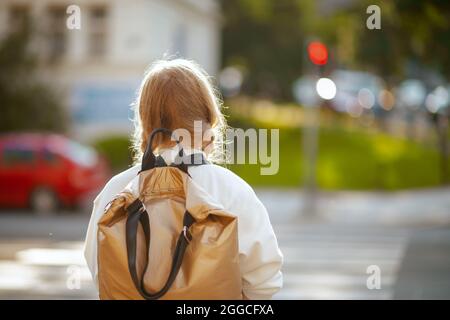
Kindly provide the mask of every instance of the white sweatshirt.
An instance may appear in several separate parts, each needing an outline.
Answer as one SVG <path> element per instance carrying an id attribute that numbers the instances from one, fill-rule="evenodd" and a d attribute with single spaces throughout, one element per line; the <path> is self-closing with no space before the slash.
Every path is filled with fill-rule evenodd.
<path id="1" fill-rule="evenodd" d="M 238 233 L 240 265 L 244 295 L 250 299 L 270 299 L 282 286 L 282 276 L 281 269 L 283 257 L 278 245 L 277 240 L 270 222 L 268 214 L 264 206 L 257 197 L 251 187 L 243 180 L 228 169 L 212 164 L 188 167 L 189 173 L 196 183 L 205 190 L 229 212 L 235 214 L 238 218 Z M 106 185 L 94 201 L 94 205 L 86 236 L 84 254 L 95 283 L 98 284 L 97 271 L 97 224 L 104 211 L 105 206 L 111 201 L 116 194 L 120 193 L 137 174 L 140 166 L 136 165 L 112 178 Z M 168 149 L 161 153 L 167 163 L 171 163 L 176 153 L 174 149 Z M 184 150 L 186 154 L 193 152 Z"/>

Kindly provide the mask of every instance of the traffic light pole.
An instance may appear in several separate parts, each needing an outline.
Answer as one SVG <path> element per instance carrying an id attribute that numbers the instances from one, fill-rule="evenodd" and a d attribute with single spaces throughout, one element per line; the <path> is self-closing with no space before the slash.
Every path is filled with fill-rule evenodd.
<path id="1" fill-rule="evenodd" d="M 305 120 L 303 132 L 304 173 L 303 190 L 303 204 L 302 213 L 304 217 L 311 218 L 315 218 L 317 215 L 318 192 L 317 191 L 317 158 L 319 146 L 319 140 L 320 102 L 305 107 Z M 307 50 L 309 59 L 316 67 L 315 72 L 320 79 L 324 73 L 324 67 L 328 61 L 328 49 L 323 43 L 316 41 L 308 43 Z"/>
<path id="2" fill-rule="evenodd" d="M 305 121 L 303 133 L 303 154 L 305 155 L 304 160 L 304 179 L 303 183 L 304 187 L 304 195 L 303 202 L 304 204 L 302 209 L 304 217 L 315 217 L 317 210 L 317 185 L 316 180 L 318 145 L 318 130 L 319 112 L 320 114 L 319 106 L 306 107 L 305 114 Z"/>

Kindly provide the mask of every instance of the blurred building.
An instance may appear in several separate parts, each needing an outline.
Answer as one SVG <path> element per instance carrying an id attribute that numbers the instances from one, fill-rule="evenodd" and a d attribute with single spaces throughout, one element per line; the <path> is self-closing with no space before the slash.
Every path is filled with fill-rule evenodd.
<path id="1" fill-rule="evenodd" d="M 80 140 L 87 140 L 113 133 L 129 133 L 132 128 L 129 119 L 133 116 L 130 107 L 146 67 L 154 60 L 167 56 L 178 56 L 196 60 L 211 74 L 215 75 L 219 69 L 220 37 L 220 21 L 219 4 L 214 0 L 80 0 L 73 1 L 56 0 L 1 0 L 0 5 L 0 29 L 1 37 L 18 28 L 25 21 L 31 21 L 34 32 L 32 47 L 38 54 L 43 66 L 40 76 L 57 85 L 62 91 L 74 120 L 73 135 Z M 74 4 L 80 8 L 81 29 L 69 29 L 66 24 L 70 15 L 67 11 L 67 7 Z"/>

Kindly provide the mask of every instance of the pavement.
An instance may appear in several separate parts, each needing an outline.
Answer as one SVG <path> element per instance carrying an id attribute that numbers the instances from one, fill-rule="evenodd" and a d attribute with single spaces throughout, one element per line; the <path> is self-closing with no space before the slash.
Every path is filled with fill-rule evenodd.
<path id="1" fill-rule="evenodd" d="M 450 228 L 430 228 L 415 232 L 411 238 L 409 245 L 404 255 L 398 276 L 396 288 L 393 298 L 396 299 L 450 299 Z"/>
<path id="2" fill-rule="evenodd" d="M 403 226 L 415 227 L 450 225 L 450 187 L 430 189 L 421 189 L 392 192 L 370 192 L 352 191 L 320 192 L 315 195 L 314 204 L 310 205 L 310 195 L 300 190 L 290 189 L 285 190 L 269 189 L 256 190 L 269 212 L 273 223 L 285 223 L 297 218 L 303 219 L 308 218 L 307 214 L 312 208 L 315 212 L 312 216 L 326 223 L 351 225 L 358 224 L 362 225 Z"/>
<path id="3" fill-rule="evenodd" d="M 338 192 L 317 194 L 313 213 L 304 211 L 308 196 L 299 190 L 259 189 L 257 194 L 268 209 L 285 261 L 283 268 L 284 288 L 273 298 L 280 299 L 450 299 L 450 192 L 450 188 L 388 193 Z M 96 299 L 97 295 L 82 255 L 82 248 L 89 215 L 70 212 L 63 212 L 53 217 L 38 217 L 28 212 L 16 211 L 0 211 L 0 299 Z M 379 287 L 373 288 L 366 283 L 374 284 L 374 267 L 379 275 Z"/>

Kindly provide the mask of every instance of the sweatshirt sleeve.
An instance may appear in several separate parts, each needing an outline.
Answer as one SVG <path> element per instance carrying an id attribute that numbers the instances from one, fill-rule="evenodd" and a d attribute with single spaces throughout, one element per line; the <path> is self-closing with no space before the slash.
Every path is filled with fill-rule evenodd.
<path id="1" fill-rule="evenodd" d="M 93 204 L 93 208 L 87 231 L 86 237 L 84 245 L 84 256 L 88 267 L 90 271 L 95 285 L 98 291 L 98 276 L 97 253 L 97 224 L 102 214 L 102 205 L 101 207 L 102 199 L 102 191 L 95 199 Z"/>
<path id="2" fill-rule="evenodd" d="M 84 246 L 84 256 L 88 267 L 90 271 L 96 287 L 98 288 L 98 276 L 97 253 L 97 233 L 98 229 L 97 224 L 103 214 L 106 207 L 109 202 L 114 199 L 115 196 L 124 189 L 137 174 L 140 166 L 135 166 L 115 176 L 107 183 L 103 189 L 95 199 L 93 203 L 93 208 L 86 235 Z"/>
<path id="3" fill-rule="evenodd" d="M 245 197 L 241 195 L 239 203 L 239 207 L 235 207 L 239 212 L 238 228 L 240 251 L 240 258 L 241 274 L 243 282 L 243 291 L 245 296 L 250 299 L 271 299 L 273 295 L 281 289 L 283 280 L 281 270 L 283 260 L 283 256 L 280 250 L 266 209 L 249 185 L 248 192 Z"/>

